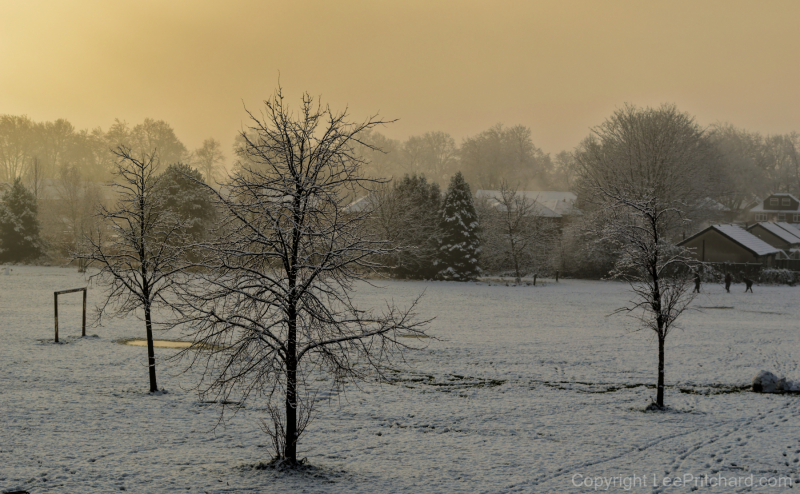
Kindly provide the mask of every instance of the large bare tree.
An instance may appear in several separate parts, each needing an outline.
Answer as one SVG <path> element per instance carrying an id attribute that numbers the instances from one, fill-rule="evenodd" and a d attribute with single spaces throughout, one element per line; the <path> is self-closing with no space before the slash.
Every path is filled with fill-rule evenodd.
<path id="1" fill-rule="evenodd" d="M 714 151 L 706 140 L 703 131 L 688 114 L 679 112 L 674 105 L 643 109 L 626 105 L 593 131 L 593 136 L 585 140 L 576 156 L 580 167 L 581 192 L 587 203 L 593 205 L 594 228 L 599 238 L 617 247 L 618 258 L 612 275 L 629 283 L 633 294 L 630 304 L 617 310 L 637 316 L 643 328 L 653 330 L 658 342 L 658 377 L 656 406 L 664 407 L 665 365 L 665 340 L 694 297 L 689 287 L 694 260 L 685 250 L 676 246 L 675 241 L 705 196 L 707 185 L 704 165 L 714 158 Z"/>
<path id="2" fill-rule="evenodd" d="M 185 227 L 176 214 L 164 206 L 164 196 L 158 193 L 157 157 L 155 149 L 147 153 L 134 155 L 129 147 L 121 146 L 112 151 L 117 158 L 113 187 L 117 194 L 117 201 L 110 207 L 100 204 L 98 214 L 103 226 L 93 232 L 85 239 L 86 251 L 73 253 L 72 257 L 100 269 L 92 278 L 108 289 L 104 303 L 99 307 L 98 318 L 105 314 L 121 317 L 142 310 L 146 329 L 150 392 L 158 391 L 155 366 L 152 313 L 155 308 L 167 302 L 166 295 L 184 265 L 184 249 L 188 240 Z"/>
<path id="3" fill-rule="evenodd" d="M 286 107 L 280 87 L 268 101 L 260 114 L 249 113 L 251 126 L 241 133 L 238 171 L 216 196 L 222 219 L 218 240 L 204 244 L 205 258 L 191 281 L 184 284 L 177 309 L 189 336 L 213 351 L 185 353 L 192 365 L 201 365 L 205 376 L 199 392 L 222 403 L 239 402 L 252 398 L 263 399 L 271 418 L 264 423 L 280 462 L 297 463 L 298 441 L 311 416 L 314 390 L 308 379 L 313 372 L 327 372 L 337 385 L 381 372 L 382 367 L 414 340 L 401 337 L 421 335 L 425 324 L 414 320 L 411 308 L 400 310 L 388 303 L 382 311 L 359 310 L 351 294 L 362 275 L 380 267 L 376 261 L 388 251 L 385 243 L 369 236 L 363 227 L 370 210 L 345 211 L 349 198 L 365 193 L 376 181 L 361 178 L 362 155 L 355 152 L 361 134 L 383 122 L 373 117 L 361 123 L 349 123 L 346 112 L 336 113 L 305 95 L 296 113 Z"/>

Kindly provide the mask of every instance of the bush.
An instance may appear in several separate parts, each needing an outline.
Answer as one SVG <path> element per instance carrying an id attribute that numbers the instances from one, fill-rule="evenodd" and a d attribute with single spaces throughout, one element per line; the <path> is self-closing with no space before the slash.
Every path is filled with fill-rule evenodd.
<path id="1" fill-rule="evenodd" d="M 800 272 L 792 271 L 785 269 L 773 269 L 765 269 L 761 271 L 760 282 L 766 284 L 782 284 L 793 285 L 800 281 Z"/>

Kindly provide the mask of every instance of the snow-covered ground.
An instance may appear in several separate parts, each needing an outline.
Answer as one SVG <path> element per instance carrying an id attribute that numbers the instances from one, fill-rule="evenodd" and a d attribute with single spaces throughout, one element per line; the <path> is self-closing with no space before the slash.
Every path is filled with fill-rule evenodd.
<path id="1" fill-rule="evenodd" d="M 757 286 L 751 295 L 739 284 L 728 295 L 720 285 L 707 285 L 667 343 L 667 413 L 642 412 L 655 393 L 656 344 L 647 332 L 632 332 L 623 316 L 607 316 L 628 298 L 626 287 L 619 283 L 564 280 L 535 287 L 453 283 L 385 282 L 383 291 L 358 285 L 364 307 L 391 298 L 401 305 L 425 290 L 419 313 L 434 319 L 426 349 L 409 354 L 409 367 L 399 367 L 393 384 L 365 384 L 319 403 L 319 414 L 300 443 L 313 468 L 302 474 L 284 474 L 252 468 L 270 457 L 266 436 L 258 429 L 260 403 L 251 403 L 216 430 L 219 408 L 199 401 L 189 388 L 197 377 L 191 373 L 180 376 L 162 360 L 176 351 L 157 348 L 159 383 L 168 394 L 148 395 L 145 349 L 113 343 L 117 339 L 144 337 L 143 324 L 134 318 L 112 321 L 86 332 L 97 337 L 80 338 L 80 293 L 60 297 L 60 334 L 69 344 L 53 345 L 53 290 L 85 286 L 84 276 L 73 269 L 14 266 L 10 276 L 0 275 L 0 492 L 22 488 L 30 492 L 105 493 L 123 489 L 135 492 L 590 492 L 599 478 L 608 478 L 609 490 L 645 492 L 733 491 L 784 492 L 789 488 L 758 485 L 791 477 L 800 489 L 800 395 L 761 395 L 742 390 L 761 368 L 795 381 L 800 380 L 800 288 Z M 664 478 L 678 478 L 690 485 L 664 487 Z M 89 290 L 89 307 L 100 301 L 101 293 L 95 288 Z M 734 487 L 703 487 L 703 475 L 710 484 L 734 482 Z"/>

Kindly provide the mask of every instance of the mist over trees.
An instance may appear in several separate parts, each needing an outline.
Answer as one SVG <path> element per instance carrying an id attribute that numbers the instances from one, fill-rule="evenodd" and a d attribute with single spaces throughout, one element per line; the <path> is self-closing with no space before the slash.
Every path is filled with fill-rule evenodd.
<path id="1" fill-rule="evenodd" d="M 715 124 L 708 129 L 708 137 L 720 154 L 721 166 L 721 189 L 717 200 L 731 209 L 743 208 L 755 195 L 762 198 L 771 193 L 780 192 L 788 192 L 797 196 L 800 192 L 800 134 L 794 132 L 787 134 L 766 136 L 735 127 L 729 124 Z"/>
<path id="2" fill-rule="evenodd" d="M 198 170 L 211 183 L 225 175 L 225 159 L 220 142 L 212 138 L 206 139 L 200 148 L 191 151 L 180 141 L 171 125 L 165 121 L 147 118 L 143 122 L 133 125 L 118 119 L 107 129 L 79 130 L 65 119 L 46 122 L 35 122 L 26 116 L 0 115 L 0 188 L 8 188 L 18 180 L 33 196 L 37 205 L 37 217 L 41 227 L 42 244 L 47 246 L 47 254 L 62 259 L 69 258 L 69 253 L 80 250 L 82 239 L 98 228 L 97 207 L 111 203 L 115 198 L 115 191 L 107 185 L 113 181 L 118 158 L 114 152 L 122 145 L 130 150 L 131 156 L 141 161 L 155 152 L 156 161 L 152 164 L 156 173 L 164 173 L 169 167 L 180 163 L 189 168 L 178 171 Z M 208 219 L 208 207 L 202 211 L 196 210 L 195 231 L 206 227 L 200 224 Z M 189 184 L 183 182 L 178 191 L 188 190 Z M 182 196 L 175 196 L 172 202 L 177 202 Z M 195 200 L 191 206 L 182 206 L 198 208 Z M 180 178 L 173 174 L 172 178 L 180 182 Z"/>
<path id="3" fill-rule="evenodd" d="M 375 209 L 386 216 L 383 226 L 396 232 L 395 245 L 411 249 L 387 261 L 396 276 L 429 278 L 432 247 L 439 227 L 422 216 L 432 214 L 434 201 L 426 204 L 421 181 L 442 191 L 459 171 L 472 190 L 500 190 L 504 182 L 519 191 L 569 191 L 578 193 L 577 208 L 591 212 L 591 199 L 583 185 L 577 158 L 586 148 L 586 142 L 551 155 L 536 146 L 536 136 L 524 125 L 507 126 L 499 123 L 457 142 L 448 132 L 436 130 L 413 135 L 404 140 L 390 138 L 373 129 L 367 129 L 353 150 L 363 161 L 364 176 L 390 178 L 383 195 L 391 204 Z M 93 214 L 98 205 L 114 200 L 110 187 L 115 161 L 113 150 L 125 145 L 138 160 L 156 150 L 159 161 L 153 164 L 158 174 L 179 163 L 197 172 L 212 187 L 224 183 L 228 172 L 223 146 L 217 139 L 208 138 L 194 151 L 181 142 L 169 122 L 149 118 L 134 125 L 118 119 L 106 129 L 78 130 L 66 119 L 37 123 L 26 116 L 0 115 L 0 187 L 8 189 L 17 178 L 36 198 L 43 245 L 47 245 L 47 254 L 62 258 L 77 249 L 82 238 L 98 224 Z M 703 128 L 703 143 L 713 150 L 702 165 L 704 197 L 697 201 L 714 200 L 734 212 L 742 211 L 772 192 L 788 192 L 800 197 L 800 133 L 765 135 L 720 122 Z M 578 225 L 563 224 L 548 247 L 536 250 L 558 256 L 550 264 L 581 266 L 580 272 L 601 273 L 614 257 L 608 246 L 588 245 Z M 494 272 L 513 270 L 506 254 L 517 251 L 515 246 L 502 255 L 499 249 L 508 242 L 496 238 L 499 233 L 487 214 L 479 213 L 482 242 L 486 243 L 480 266 Z M 245 154 L 245 135 L 238 135 L 233 143 L 231 172 L 260 167 Z M 721 221 L 699 208 L 684 233 L 688 233 L 704 221 Z M 212 221 L 205 210 L 195 220 L 197 229 Z M 545 266 L 529 256 L 527 265 Z M 246 137 L 258 140 L 258 136 L 251 131 Z M 348 201 L 360 199 L 356 192 Z"/>
<path id="4" fill-rule="evenodd" d="M 206 139 L 197 150 L 189 150 L 178 138 L 169 122 L 148 118 L 134 126 L 118 119 L 105 131 L 100 127 L 90 130 L 78 130 L 69 121 L 62 119 L 49 122 L 35 122 L 26 116 L 0 115 L 0 182 L 13 183 L 17 177 L 38 197 L 44 188 L 43 181 L 47 179 L 59 180 L 64 173 L 64 168 L 69 168 L 71 174 L 78 174 L 83 181 L 104 182 L 111 179 L 116 159 L 113 151 L 122 145 L 131 149 L 131 153 L 140 159 L 157 149 L 158 161 L 155 166 L 160 169 L 175 163 L 182 162 L 197 168 L 209 179 L 221 177 L 225 162 L 221 144 L 214 138 Z"/>
<path id="5" fill-rule="evenodd" d="M 464 139 L 459 146 L 447 132 L 438 131 L 412 136 L 404 141 L 391 139 L 373 130 L 365 138 L 372 148 L 364 147 L 361 151 L 365 159 L 370 163 L 364 170 L 370 176 L 387 176 L 399 181 L 405 174 L 423 176 L 442 187 L 446 186 L 452 176 L 459 172 L 474 189 L 497 189 L 504 179 L 514 183 L 519 183 L 527 190 L 565 190 L 565 184 L 557 173 L 549 156 L 533 144 L 531 129 L 520 125 L 509 127 L 498 124 L 478 134 Z"/>

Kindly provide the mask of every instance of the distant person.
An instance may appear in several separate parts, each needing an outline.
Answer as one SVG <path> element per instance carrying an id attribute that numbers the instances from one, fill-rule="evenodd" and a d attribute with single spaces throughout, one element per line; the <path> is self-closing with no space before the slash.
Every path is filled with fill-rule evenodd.
<path id="1" fill-rule="evenodd" d="M 694 293 L 700 293 L 701 278 L 698 272 L 696 272 L 694 276 L 694 280 L 695 286 L 693 292 Z"/>
<path id="2" fill-rule="evenodd" d="M 747 291 L 750 291 L 750 293 L 753 293 L 752 287 L 753 283 L 753 280 L 749 279 L 750 278 L 743 277 L 743 280 L 746 285 L 746 288 L 745 293 L 747 293 Z"/>
<path id="3" fill-rule="evenodd" d="M 727 272 L 724 279 L 725 283 L 725 288 L 728 294 L 729 292 L 730 294 L 730 288 L 732 281 L 732 277 L 730 273 L 731 272 Z"/>

